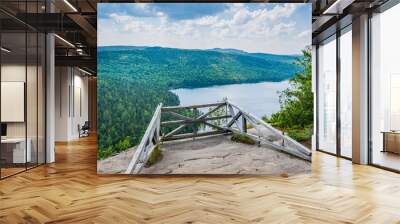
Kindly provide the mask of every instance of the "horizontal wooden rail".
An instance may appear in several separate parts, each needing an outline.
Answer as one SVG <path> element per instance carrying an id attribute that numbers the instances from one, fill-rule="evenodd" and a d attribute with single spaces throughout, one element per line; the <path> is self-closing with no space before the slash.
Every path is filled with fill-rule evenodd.
<path id="1" fill-rule="evenodd" d="M 196 105 L 178 106 L 172 106 L 162 107 L 162 112 L 173 111 L 185 109 L 193 109 L 209 107 L 224 105 L 225 105 L 225 102 L 218 102 L 220 103 L 216 103 L 202 104 Z"/>
<path id="2" fill-rule="evenodd" d="M 191 138 L 199 137 L 203 137 L 212 135 L 223 134 L 230 133 L 230 131 L 228 130 L 219 130 L 215 131 L 211 131 L 198 133 L 189 133 L 173 135 L 168 137 L 163 138 L 162 141 L 168 141 L 184 139 Z"/>
<path id="3" fill-rule="evenodd" d="M 184 115 L 179 114 L 174 111 L 170 111 L 171 107 L 163 107 L 162 109 L 162 113 L 167 113 L 172 115 L 173 116 L 180 118 L 180 120 L 176 121 L 164 121 L 164 124 L 162 124 L 162 126 L 166 126 L 167 125 L 165 122 L 175 123 L 176 122 L 180 122 L 183 120 L 194 121 L 194 120 L 199 121 L 201 122 L 194 122 L 197 123 L 202 123 L 206 125 L 210 126 L 206 119 L 213 113 L 217 111 L 218 109 L 222 108 L 227 105 L 224 101 L 223 103 L 209 104 L 203 104 L 200 106 L 203 106 L 207 105 L 211 109 L 209 111 L 195 118 L 191 118 Z M 162 137 L 162 139 L 175 135 L 189 125 L 191 123 L 183 123 L 178 127 L 168 133 L 164 134 Z M 170 109 L 165 109 L 165 108 L 169 108 Z M 178 108 L 178 107 L 174 107 L 174 108 Z M 219 119 L 223 119 L 225 118 L 221 118 Z M 179 107 L 179 108 L 183 108 L 181 107 Z M 199 106 L 199 105 L 195 105 L 198 106 Z"/>
<path id="4" fill-rule="evenodd" d="M 226 116 L 208 117 L 198 119 L 194 118 L 193 119 L 179 120 L 167 121 L 161 122 L 161 125 L 165 125 L 180 124 L 186 124 L 199 123 L 203 123 L 207 121 L 217 120 L 230 118 L 232 116 L 228 115 L 224 115 Z"/>

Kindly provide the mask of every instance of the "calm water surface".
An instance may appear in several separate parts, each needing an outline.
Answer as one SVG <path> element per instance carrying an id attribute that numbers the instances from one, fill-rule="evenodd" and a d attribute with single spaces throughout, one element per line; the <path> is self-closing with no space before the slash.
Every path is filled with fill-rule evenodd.
<path id="1" fill-rule="evenodd" d="M 187 89 L 180 89 L 170 90 L 174 93 L 178 95 L 181 105 L 187 105 L 208 103 L 212 103 L 220 101 L 225 97 L 226 97 L 234 103 L 251 113 L 261 118 L 261 117 L 265 115 L 269 116 L 274 113 L 280 110 L 279 99 L 279 95 L 278 91 L 281 91 L 289 87 L 289 81 L 283 81 L 281 82 L 265 82 L 249 84 L 238 84 L 215 86 L 203 88 Z"/>

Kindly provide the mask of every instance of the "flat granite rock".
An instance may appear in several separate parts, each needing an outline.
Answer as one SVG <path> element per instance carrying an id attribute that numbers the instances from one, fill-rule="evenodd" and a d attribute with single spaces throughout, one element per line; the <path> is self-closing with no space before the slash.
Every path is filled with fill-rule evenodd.
<path id="1" fill-rule="evenodd" d="M 284 176 L 305 173 L 311 171 L 311 163 L 293 156 L 269 148 L 265 146 L 251 145 L 244 144 L 231 141 L 229 136 L 217 136 L 183 140 L 163 143 L 161 147 L 163 158 L 151 167 L 142 168 L 141 174 L 242 174 L 265 175 L 279 175 Z M 123 173 L 127 167 L 134 152 L 135 147 L 117 155 L 98 162 L 98 169 L 99 173 Z"/>
<path id="2" fill-rule="evenodd" d="M 107 158 L 103 160 L 98 160 L 97 163 L 97 172 L 100 174 L 113 174 L 124 173 L 126 170 L 136 150 L 136 147 L 133 147 L 118 154 Z"/>

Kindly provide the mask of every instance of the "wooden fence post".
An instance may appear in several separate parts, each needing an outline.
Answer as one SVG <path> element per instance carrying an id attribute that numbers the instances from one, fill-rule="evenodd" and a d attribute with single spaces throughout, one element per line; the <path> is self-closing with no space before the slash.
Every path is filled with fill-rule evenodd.
<path id="1" fill-rule="evenodd" d="M 244 115 L 242 115 L 242 131 L 245 133 L 247 133 L 247 121 Z"/>

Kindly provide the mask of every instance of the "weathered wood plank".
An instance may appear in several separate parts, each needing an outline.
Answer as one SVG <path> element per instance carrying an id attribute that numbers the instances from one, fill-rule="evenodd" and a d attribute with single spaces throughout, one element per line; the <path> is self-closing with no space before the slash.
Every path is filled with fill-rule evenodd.
<path id="1" fill-rule="evenodd" d="M 186 124 L 182 124 L 184 125 L 181 125 L 173 130 L 166 134 L 161 137 L 162 139 L 163 141 L 163 139 L 168 137 L 176 133 L 188 125 Z"/>
<path id="2" fill-rule="evenodd" d="M 200 104 L 196 105 L 178 106 L 172 106 L 162 107 L 162 112 L 174 111 L 184 109 L 193 109 L 198 108 L 211 107 L 216 106 L 225 105 L 225 102 L 219 102 L 217 103 Z"/>
<path id="3" fill-rule="evenodd" d="M 183 115 L 177 113 L 172 111 L 168 111 L 165 113 L 167 113 L 176 117 L 180 119 L 187 120 L 193 120 L 196 118 L 193 118 Z"/>
<path id="4" fill-rule="evenodd" d="M 224 104 L 221 104 L 215 107 L 199 117 L 200 118 L 205 117 L 211 114 L 219 109 L 224 106 L 226 106 L 226 103 L 222 103 Z"/>
<path id="5" fill-rule="evenodd" d="M 206 117 L 220 108 L 226 104 L 221 104 L 204 114 L 203 114 L 196 118 L 187 117 L 187 116 L 179 114 L 175 112 L 171 111 L 165 111 L 166 114 L 167 113 L 168 113 L 176 117 L 180 118 L 185 121 L 191 120 L 190 121 L 206 118 L 204 117 Z M 168 124 L 167 121 L 162 122 Z M 164 111 L 161 112 L 165 113 L 164 112 Z"/>
<path id="6" fill-rule="evenodd" d="M 220 134 L 230 133 L 230 131 L 228 130 L 216 130 L 218 131 L 213 131 L 197 133 L 191 133 L 175 135 L 168 137 L 163 138 L 163 141 L 168 141 L 184 139 L 188 138 L 201 137 Z"/>
<path id="7" fill-rule="evenodd" d="M 209 126 L 218 130 L 226 131 L 227 129 L 224 127 L 223 127 L 209 123 L 210 122 L 204 122 L 205 125 Z"/>
<path id="8" fill-rule="evenodd" d="M 225 116 L 209 117 L 196 119 L 184 120 L 179 120 L 167 121 L 161 122 L 161 126 L 176 124 L 186 124 L 199 123 L 203 123 L 207 121 L 214 120 L 226 119 L 232 117 L 229 115 L 223 115 Z"/>
<path id="9" fill-rule="evenodd" d="M 140 162 L 142 155 L 142 153 L 146 152 L 147 142 L 149 142 L 149 144 L 152 144 L 151 138 L 153 138 L 154 132 L 154 131 L 158 129 L 159 131 L 159 127 L 160 122 L 159 121 L 161 116 L 161 112 L 162 104 L 159 104 L 157 107 L 151 120 L 140 143 L 137 148 L 127 169 L 125 172 L 127 174 L 135 174 L 139 172 L 140 172 L 141 167 L 136 167 Z"/>
<path id="10" fill-rule="evenodd" d="M 227 105 L 225 104 L 227 103 L 222 103 L 224 104 L 221 104 L 217 106 L 211 110 L 204 114 L 199 116 L 198 118 L 197 116 L 197 119 L 201 119 L 206 117 L 210 114 L 214 112 L 220 108 Z M 184 125 L 181 125 L 175 129 L 163 136 L 161 137 L 163 138 L 168 137 L 176 133 L 187 126 L 187 124 L 182 124 Z"/>
<path id="11" fill-rule="evenodd" d="M 247 121 L 245 117 L 246 116 L 242 116 L 242 131 L 246 133 L 247 133 Z"/>
<path id="12" fill-rule="evenodd" d="M 231 127 L 233 124 L 234 123 L 236 122 L 238 118 L 242 115 L 241 111 L 240 111 L 238 112 L 237 113 L 237 114 L 233 116 L 231 120 L 228 122 L 226 126 L 229 127 Z"/>

